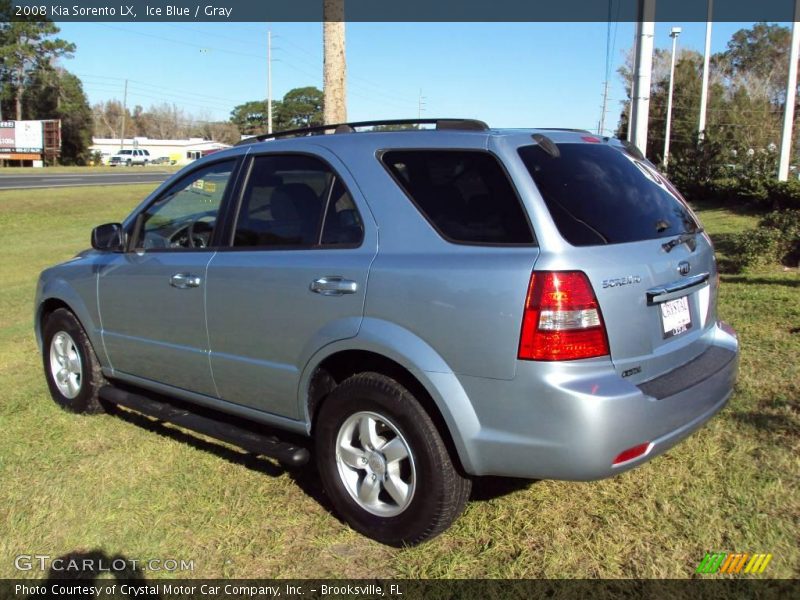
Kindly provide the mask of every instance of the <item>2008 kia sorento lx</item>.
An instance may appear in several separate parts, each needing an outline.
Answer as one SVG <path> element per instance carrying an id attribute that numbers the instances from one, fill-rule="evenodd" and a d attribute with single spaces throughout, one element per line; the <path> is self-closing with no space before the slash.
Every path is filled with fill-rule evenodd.
<path id="1" fill-rule="evenodd" d="M 196 162 L 156 189 L 124 222 L 95 228 L 91 249 L 41 274 L 36 296 L 35 323 L 49 389 L 57 403 L 75 412 L 94 412 L 118 405 L 228 441 L 286 464 L 302 464 L 310 456 L 301 436 L 313 438 L 318 470 L 333 506 L 353 528 L 387 544 L 415 544 L 444 530 L 459 515 L 469 495 L 472 475 L 590 480 L 612 476 L 656 456 L 690 434 L 724 406 L 736 380 L 738 348 L 735 333 L 715 317 L 718 282 L 712 244 L 693 213 L 670 183 L 632 145 L 571 130 L 491 130 L 479 121 L 439 120 L 435 129 L 386 132 L 358 131 L 364 123 L 334 126 L 259 138 Z"/>

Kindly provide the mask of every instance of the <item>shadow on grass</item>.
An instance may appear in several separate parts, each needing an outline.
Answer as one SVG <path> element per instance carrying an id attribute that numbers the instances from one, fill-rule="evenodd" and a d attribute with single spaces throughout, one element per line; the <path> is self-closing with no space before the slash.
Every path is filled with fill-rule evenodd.
<path id="1" fill-rule="evenodd" d="M 749 277 L 741 275 L 722 275 L 721 279 L 723 283 L 731 283 L 753 285 L 772 285 L 790 287 L 800 287 L 800 276 L 796 279 L 775 279 L 759 277 Z"/>
<path id="2" fill-rule="evenodd" d="M 800 435 L 800 420 L 793 418 L 789 415 L 779 414 L 770 414 L 762 412 L 751 411 L 747 412 L 739 412 L 732 414 L 733 418 L 742 423 L 750 426 L 763 433 L 778 437 L 787 441 L 791 444 L 795 442 Z"/>
<path id="3" fill-rule="evenodd" d="M 538 482 L 538 480 L 486 476 L 482 477 L 478 477 L 473 480 L 473 485 L 470 497 L 470 501 L 486 501 L 505 496 L 518 491 L 526 489 Z"/>
<path id="4" fill-rule="evenodd" d="M 331 505 L 324 492 L 316 467 L 313 462 L 298 468 L 288 469 L 268 458 L 227 446 L 222 442 L 212 441 L 199 436 L 198 434 L 135 412 L 109 405 L 106 412 L 120 419 L 163 437 L 188 445 L 195 449 L 212 454 L 231 463 L 270 477 L 278 477 L 287 474 L 303 492 L 314 500 L 329 514 L 336 516 Z M 308 446 L 310 441 L 306 439 L 299 445 Z M 280 432 L 281 439 L 287 439 L 286 432 Z"/>
<path id="5" fill-rule="evenodd" d="M 210 453 L 231 463 L 271 477 L 278 477 L 286 473 L 302 491 L 314 500 L 327 512 L 342 522 L 334 510 L 324 491 L 318 471 L 313 461 L 299 468 L 287 469 L 269 459 L 207 440 L 190 431 L 179 428 L 131 411 L 111 407 L 109 412 L 118 418 L 163 437 L 186 444 L 198 450 Z M 486 501 L 505 496 L 514 492 L 525 489 L 537 482 L 534 480 L 487 476 L 474 478 L 470 501 Z M 309 446 L 310 440 L 305 440 L 305 446 Z"/>
<path id="6" fill-rule="evenodd" d="M 139 587 L 135 598 L 146 600 L 156 600 L 160 598 L 159 594 L 148 593 L 150 588 L 149 583 L 135 562 L 122 555 L 109 555 L 100 549 L 89 551 L 75 551 L 56 558 L 51 561 L 45 582 L 51 585 L 57 583 L 68 586 L 70 582 L 79 582 L 81 586 L 85 586 L 100 582 L 104 585 L 112 584 L 113 580 L 122 581 Z M 87 597 L 80 593 L 69 597 Z M 139 586 L 148 586 L 148 589 L 143 589 Z M 29 598 L 36 598 L 40 596 L 33 595 Z M 109 575 L 115 579 L 109 580 Z"/>
<path id="7" fill-rule="evenodd" d="M 754 206 L 753 204 L 739 203 L 720 201 L 694 200 L 689 203 L 694 211 L 700 211 L 721 210 L 739 215 L 759 217 L 764 215 L 770 211 L 765 208 Z"/>
<path id="8" fill-rule="evenodd" d="M 728 257 L 736 256 L 737 251 L 735 247 L 735 241 L 736 233 L 718 233 L 716 234 L 710 234 L 718 260 L 718 268 L 721 273 L 737 273 L 741 272 L 741 264 L 734 259 Z"/>
<path id="9" fill-rule="evenodd" d="M 107 413 L 126 422 L 161 436 L 190 446 L 198 450 L 210 453 L 224 460 L 270 477 L 278 477 L 287 474 L 298 487 L 332 516 L 343 522 L 335 512 L 323 488 L 319 473 L 313 460 L 301 467 L 289 469 L 270 459 L 225 444 L 180 427 L 137 412 L 125 409 L 112 404 L 105 404 Z M 529 487 L 537 481 L 525 479 L 486 476 L 474 478 L 470 501 L 485 501 L 495 499 Z M 312 440 L 283 431 L 271 430 L 268 426 L 255 423 L 229 415 L 204 409 L 198 406 L 191 406 L 190 410 L 196 413 L 213 412 L 215 418 L 268 435 L 272 434 L 281 439 L 311 450 Z M 153 399 L 161 399 L 175 406 L 187 405 L 173 398 L 150 394 Z M 117 383 L 119 388 L 140 391 L 134 388 Z"/>

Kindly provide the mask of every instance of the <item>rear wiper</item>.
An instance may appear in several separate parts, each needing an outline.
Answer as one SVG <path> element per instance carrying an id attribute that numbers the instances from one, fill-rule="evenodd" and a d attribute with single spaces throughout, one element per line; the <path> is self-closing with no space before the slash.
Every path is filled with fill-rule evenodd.
<path id="1" fill-rule="evenodd" d="M 682 244 L 686 243 L 690 250 L 694 251 L 696 247 L 696 235 L 703 232 L 704 228 L 699 228 L 694 231 L 681 234 L 677 237 L 663 244 L 662 243 L 662 248 L 668 253 L 674 248 Z"/>

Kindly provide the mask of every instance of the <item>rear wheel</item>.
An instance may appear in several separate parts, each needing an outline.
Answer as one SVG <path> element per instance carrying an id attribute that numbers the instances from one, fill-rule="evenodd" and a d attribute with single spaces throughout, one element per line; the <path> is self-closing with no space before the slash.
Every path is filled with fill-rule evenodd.
<path id="1" fill-rule="evenodd" d="M 459 473 L 433 421 L 414 396 L 396 381 L 379 373 L 361 373 L 351 377 L 335 388 L 325 400 L 318 414 L 315 435 L 318 468 L 326 490 L 336 510 L 354 529 L 383 543 L 396 546 L 419 543 L 441 533 L 461 514 L 469 495 L 471 481 Z"/>
<path id="2" fill-rule="evenodd" d="M 103 410 L 98 394 L 100 388 L 106 384 L 91 343 L 77 318 L 67 309 L 58 309 L 47 317 L 43 331 L 43 362 L 47 382 L 52 398 L 62 407 L 75 413 L 97 413 Z"/>

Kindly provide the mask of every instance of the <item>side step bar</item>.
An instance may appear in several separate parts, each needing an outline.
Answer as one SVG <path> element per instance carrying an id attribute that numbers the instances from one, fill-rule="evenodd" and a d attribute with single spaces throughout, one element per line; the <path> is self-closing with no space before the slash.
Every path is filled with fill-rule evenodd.
<path id="1" fill-rule="evenodd" d="M 107 385 L 99 390 L 99 396 L 107 402 L 127 408 L 150 417 L 188 429 L 234 445 L 252 453 L 276 459 L 283 465 L 289 467 L 298 467 L 307 463 L 310 457 L 309 450 L 279 440 L 273 436 L 260 434 L 236 425 L 223 422 L 165 402 L 161 402 L 142 395 Z"/>

